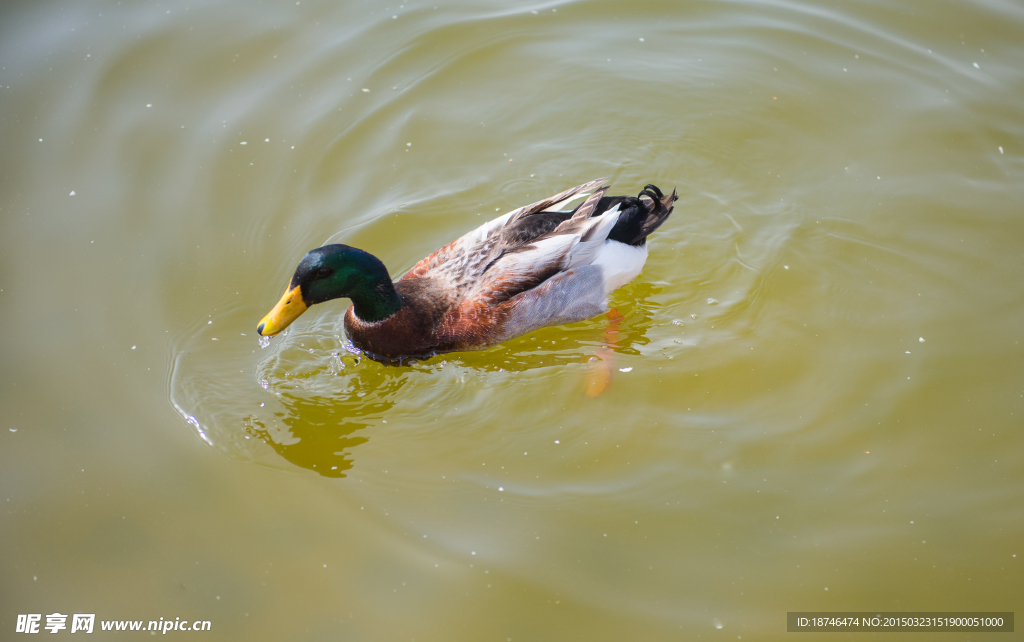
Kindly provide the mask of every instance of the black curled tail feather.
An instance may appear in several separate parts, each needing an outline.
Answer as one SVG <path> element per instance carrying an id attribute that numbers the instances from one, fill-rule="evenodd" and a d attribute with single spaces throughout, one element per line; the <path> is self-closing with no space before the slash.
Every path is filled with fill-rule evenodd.
<path id="1" fill-rule="evenodd" d="M 604 198 L 598 206 L 598 211 L 603 212 L 618 206 L 619 210 L 619 218 L 615 226 L 609 234 L 608 239 L 635 246 L 643 245 L 648 235 L 658 228 L 672 212 L 673 204 L 677 197 L 675 191 L 669 196 L 664 195 L 658 187 L 648 183 L 637 197 L 621 196 Z"/>
<path id="2" fill-rule="evenodd" d="M 653 201 L 660 202 L 664 197 L 662 191 L 656 186 L 652 184 L 647 184 L 644 188 L 638 195 L 638 197 L 648 196 Z"/>
<path id="3" fill-rule="evenodd" d="M 648 184 L 640 194 L 642 196 L 647 196 L 651 199 L 646 219 L 643 223 L 641 229 L 642 240 L 646 240 L 647 236 L 658 228 L 667 219 L 674 209 L 674 203 L 678 198 L 675 187 L 671 194 L 666 196 L 654 185 Z"/>

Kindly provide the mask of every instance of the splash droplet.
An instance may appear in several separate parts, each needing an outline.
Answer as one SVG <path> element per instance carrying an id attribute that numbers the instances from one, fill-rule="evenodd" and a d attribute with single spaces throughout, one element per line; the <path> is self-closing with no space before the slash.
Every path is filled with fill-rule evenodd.
<path id="1" fill-rule="evenodd" d="M 263 348 L 267 348 L 270 344 L 271 340 L 269 336 L 261 336 L 258 340 L 259 347 Z"/>
<path id="2" fill-rule="evenodd" d="M 194 416 L 190 415 L 186 415 L 185 417 L 188 424 L 192 425 L 196 430 L 201 438 L 207 443 L 212 446 L 213 444 L 206 434 L 202 428 L 200 423 Z"/>
<path id="3" fill-rule="evenodd" d="M 331 354 L 329 373 L 333 375 L 339 374 L 345 367 L 344 363 L 341 358 L 338 352 L 336 351 Z"/>

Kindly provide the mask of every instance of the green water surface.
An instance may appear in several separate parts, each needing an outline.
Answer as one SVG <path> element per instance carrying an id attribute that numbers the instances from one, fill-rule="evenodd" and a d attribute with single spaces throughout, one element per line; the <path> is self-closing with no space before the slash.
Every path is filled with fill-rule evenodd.
<path id="1" fill-rule="evenodd" d="M 864 2 L 799 0 L 334 2 L 323 0 L 135 2 L 4 2 L 0 26 L 0 639 L 14 639 L 18 614 L 95 613 L 98 620 L 210 620 L 210 633 L 168 632 L 177 639 L 378 641 L 824 640 L 836 636 L 786 633 L 787 611 L 1024 611 L 1024 5 L 1013 0 Z M 377 254 L 396 277 L 434 249 L 499 214 L 599 176 L 610 176 L 613 194 L 635 194 L 648 182 L 680 192 L 674 215 L 653 235 L 644 273 L 611 296 L 622 319 L 607 390 L 593 399 L 584 393 L 609 325 L 605 318 L 537 331 L 486 351 L 445 355 L 400 367 L 379 364 L 345 350 L 341 300 L 314 307 L 266 349 L 258 346 L 255 325 L 277 300 L 302 254 L 324 242 L 343 242 Z M 1012 639 L 1017 634 L 940 634 L 947 640 Z M 931 634 L 869 634 L 873 640 L 924 639 Z M 103 633 L 97 639 L 134 639 L 150 633 Z"/>

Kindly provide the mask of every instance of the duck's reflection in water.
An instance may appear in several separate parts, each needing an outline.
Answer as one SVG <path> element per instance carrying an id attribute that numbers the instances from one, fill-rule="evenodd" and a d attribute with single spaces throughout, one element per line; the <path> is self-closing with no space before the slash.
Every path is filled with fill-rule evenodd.
<path id="1" fill-rule="evenodd" d="M 606 361 L 604 387 L 610 383 L 612 353 L 639 354 L 639 348 L 650 342 L 646 335 L 658 305 L 649 299 L 659 289 L 649 284 L 635 284 L 629 300 L 619 302 L 617 307 L 623 318 L 613 321 L 616 341 L 608 342 L 609 320 L 604 316 L 565 328 L 546 328 L 484 351 L 445 354 L 422 360 L 411 359 L 400 364 L 375 362 L 365 357 L 338 357 L 336 351 L 328 362 L 311 361 L 307 350 L 284 349 L 263 364 L 262 376 L 276 396 L 270 414 L 251 415 L 243 420 L 244 428 L 249 435 L 266 443 L 287 461 L 327 477 L 344 477 L 353 464 L 352 450 L 370 439 L 369 431 L 362 431 L 382 424 L 399 399 L 399 393 L 412 377 L 447 367 L 466 368 L 483 373 L 496 371 L 517 372 L 582 363 L 598 359 Z M 581 390 L 589 383 L 581 379 Z M 304 367 L 309 368 L 305 372 L 293 373 Z"/>
<path id="2" fill-rule="evenodd" d="M 345 477 L 345 471 L 353 467 L 352 449 L 368 441 L 370 435 L 358 433 L 363 429 L 381 424 L 385 413 L 393 407 L 398 393 L 405 383 L 407 373 L 402 369 L 371 368 L 363 368 L 349 377 L 332 377 L 339 387 L 344 386 L 344 390 L 332 395 L 303 396 L 301 390 L 280 390 L 277 399 L 280 405 L 268 421 L 251 417 L 244 419 L 245 430 L 254 437 L 263 441 L 289 462 L 328 477 Z"/>

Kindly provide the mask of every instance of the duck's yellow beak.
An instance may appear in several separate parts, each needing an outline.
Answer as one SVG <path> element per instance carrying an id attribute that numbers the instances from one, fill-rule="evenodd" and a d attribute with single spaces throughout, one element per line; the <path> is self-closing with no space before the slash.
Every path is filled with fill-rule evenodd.
<path id="1" fill-rule="evenodd" d="M 302 297 L 300 285 L 286 291 L 280 300 L 274 307 L 260 322 L 257 328 L 258 335 L 266 336 L 273 336 L 284 330 L 307 309 Z"/>

